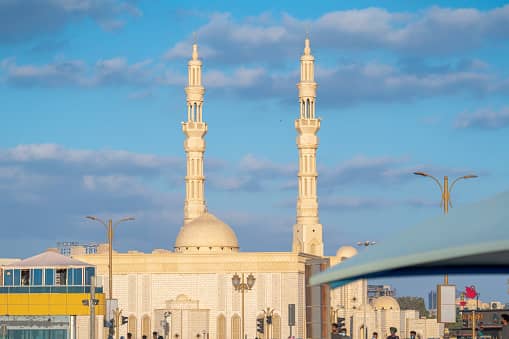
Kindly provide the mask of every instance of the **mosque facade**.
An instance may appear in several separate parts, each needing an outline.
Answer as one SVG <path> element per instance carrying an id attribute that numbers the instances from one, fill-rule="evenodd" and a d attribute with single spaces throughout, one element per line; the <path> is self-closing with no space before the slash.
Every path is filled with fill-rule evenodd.
<path id="1" fill-rule="evenodd" d="M 204 154 L 206 149 L 205 136 L 208 131 L 204 109 L 204 87 L 202 83 L 202 62 L 199 58 L 197 43 L 193 44 L 191 59 L 188 63 L 188 85 L 185 89 L 187 101 L 187 120 L 182 123 L 187 169 L 185 180 L 186 191 L 183 223 L 172 249 L 157 249 L 148 254 L 133 250 L 122 253 L 113 251 L 113 265 L 112 294 L 127 321 L 118 334 L 125 337 L 129 331 L 135 339 L 150 338 L 155 330 L 166 339 L 216 338 L 221 339 L 261 338 L 265 339 L 308 338 L 329 338 L 331 325 L 338 317 L 345 318 L 345 326 L 353 339 L 366 339 L 366 333 L 376 331 L 383 337 L 391 326 L 399 327 L 402 339 L 410 329 L 423 328 L 421 338 L 438 338 L 441 330 L 436 322 L 421 319 L 416 311 L 401 311 L 394 297 L 380 297 L 370 304 L 367 299 L 367 281 L 361 280 L 331 291 L 327 286 L 310 286 L 308 282 L 312 275 L 351 257 L 357 253 L 354 247 L 347 246 L 340 248 L 335 256 L 324 256 L 323 235 L 318 210 L 316 155 L 319 143 L 317 133 L 320 128 L 320 120 L 315 113 L 317 84 L 314 78 L 314 58 L 311 53 L 310 40 L 306 37 L 303 55 L 300 59 L 300 80 L 297 85 L 299 98 L 299 113 L 295 122 L 299 160 L 296 222 L 293 228 L 292 250 L 287 252 L 242 252 L 233 228 L 206 209 L 205 192 Z M 98 246 L 96 253 L 87 253 L 80 247 L 72 248 L 72 258 L 95 266 L 98 285 L 103 286 L 104 294 L 109 295 L 109 247 L 103 244 Z M 108 332 L 101 330 L 104 318 L 99 314 L 96 324 L 96 339 L 107 338 Z M 85 325 L 76 329 L 76 338 L 88 338 L 89 328 Z"/>
<path id="2" fill-rule="evenodd" d="M 315 117 L 316 85 L 314 78 L 314 58 L 311 53 L 310 41 L 306 38 L 304 52 L 301 58 L 301 78 L 298 84 L 300 111 L 295 124 L 299 154 L 299 191 L 296 222 L 294 226 L 292 252 L 242 252 L 233 229 L 207 210 L 205 199 L 204 153 L 206 148 L 205 137 L 209 127 L 205 121 L 204 100 L 205 89 L 202 83 L 202 62 L 199 58 L 197 43 L 193 44 L 191 59 L 188 63 L 188 85 L 185 89 L 187 101 L 187 120 L 181 124 L 185 136 L 184 147 L 186 154 L 187 171 L 185 179 L 186 192 L 183 223 L 172 250 L 156 250 L 151 253 L 132 251 L 113 254 L 113 297 L 117 299 L 123 315 L 128 317 L 128 324 L 121 329 L 121 336 L 129 332 L 136 338 L 151 337 L 153 330 L 168 338 L 216 338 L 220 339 L 263 338 L 285 339 L 291 335 L 297 338 L 326 338 L 330 330 L 330 294 L 327 286 L 309 287 L 308 280 L 311 275 L 329 267 L 329 258 L 323 256 L 322 226 L 318 217 L 316 155 L 318 140 L 316 134 L 320 127 L 320 119 Z M 96 265 L 98 278 L 108 294 L 108 247 L 100 245 L 96 254 L 72 253 L 72 257 Z M 250 276 L 252 288 L 235 288 L 232 279 L 235 275 L 243 280 L 240 285 L 246 286 Z M 295 305 L 295 321 L 289 321 L 289 305 Z M 257 319 L 263 319 L 263 334 L 260 330 Z"/>

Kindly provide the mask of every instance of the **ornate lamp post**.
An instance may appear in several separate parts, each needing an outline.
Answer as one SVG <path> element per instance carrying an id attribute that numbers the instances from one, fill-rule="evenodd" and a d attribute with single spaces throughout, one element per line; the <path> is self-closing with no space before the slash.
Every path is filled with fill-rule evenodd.
<path id="1" fill-rule="evenodd" d="M 474 174 L 467 175 L 458 177 L 454 179 L 451 185 L 449 185 L 448 176 L 444 176 L 443 186 L 437 178 L 427 173 L 420 171 L 418 171 L 413 173 L 418 176 L 428 177 L 435 181 L 439 187 L 441 192 L 441 207 L 443 210 L 444 214 L 448 214 L 449 207 L 452 207 L 452 204 L 450 200 L 450 193 L 456 182 L 460 180 L 465 179 L 477 178 L 478 176 Z M 444 276 L 444 284 L 448 285 L 448 276 L 446 273 Z"/>
<path id="2" fill-rule="evenodd" d="M 241 278 L 236 272 L 232 278 L 232 284 L 236 291 L 240 292 L 242 296 L 241 302 L 242 320 L 242 339 L 246 338 L 245 337 L 245 303 L 245 299 L 244 295 L 246 290 L 251 290 L 255 283 L 256 279 L 253 274 L 249 274 L 245 283 L 244 274 L 243 272 Z"/>

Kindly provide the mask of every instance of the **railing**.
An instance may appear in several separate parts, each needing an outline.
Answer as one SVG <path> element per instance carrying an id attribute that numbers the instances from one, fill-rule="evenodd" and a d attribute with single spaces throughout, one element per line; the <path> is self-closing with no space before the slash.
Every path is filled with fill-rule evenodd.
<path id="1" fill-rule="evenodd" d="M 0 294 L 12 294 L 35 293 L 90 293 L 90 286 L 5 286 L 0 288 Z M 96 293 L 103 293 L 103 287 L 96 287 Z"/>

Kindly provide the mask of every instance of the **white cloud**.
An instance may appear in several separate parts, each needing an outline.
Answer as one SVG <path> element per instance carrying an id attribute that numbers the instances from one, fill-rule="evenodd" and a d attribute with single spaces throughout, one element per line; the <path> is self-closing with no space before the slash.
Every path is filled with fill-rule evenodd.
<path id="1" fill-rule="evenodd" d="M 56 60 L 51 63 L 39 65 L 18 65 L 15 58 L 10 58 L 2 60 L 0 66 L 4 73 L 5 82 L 11 85 L 21 87 L 64 87 L 68 86 L 83 87 L 109 86 L 113 85 L 118 86 L 152 86 L 158 83 L 155 67 L 150 59 L 144 60 L 133 64 L 129 64 L 126 58 L 119 57 L 97 61 L 93 66 L 87 65 L 83 60 Z"/>
<path id="2" fill-rule="evenodd" d="M 509 5 L 487 10 L 468 8 L 452 9 L 448 8 L 434 7 L 416 13 L 402 12 L 393 12 L 379 8 L 370 8 L 330 12 L 312 20 L 299 20 L 284 13 L 277 21 L 265 13 L 264 20 L 254 20 L 250 17 L 243 20 L 236 20 L 228 13 L 216 13 L 210 16 L 209 22 L 198 29 L 200 40 L 200 48 L 204 50 L 204 56 L 213 63 L 235 64 L 258 63 L 282 63 L 289 57 L 294 57 L 301 47 L 306 25 L 311 28 L 312 43 L 317 49 L 342 51 L 355 50 L 373 50 L 384 49 L 401 55 L 424 56 L 449 55 L 477 48 L 492 41 L 509 39 Z M 166 57 L 171 59 L 181 57 L 188 58 L 189 54 L 190 38 L 178 42 L 167 51 Z"/>
<path id="3" fill-rule="evenodd" d="M 86 19 L 90 19 L 104 29 L 108 30 L 117 29 L 124 26 L 125 22 L 128 17 L 137 17 L 142 15 L 141 10 L 133 4 L 137 1 L 107 0 L 34 0 L 12 1 L 0 1 L 0 44 L 5 43 L 13 43 L 33 38 L 34 37 L 54 32 L 62 29 L 73 22 L 78 22 Z"/>
<path id="4" fill-rule="evenodd" d="M 472 113 L 463 113 L 458 116 L 455 122 L 454 126 L 459 129 L 472 128 L 477 128 L 481 129 L 492 130 L 504 128 L 509 126 L 509 108 L 505 107 L 498 111 L 490 110 L 482 110 Z"/>

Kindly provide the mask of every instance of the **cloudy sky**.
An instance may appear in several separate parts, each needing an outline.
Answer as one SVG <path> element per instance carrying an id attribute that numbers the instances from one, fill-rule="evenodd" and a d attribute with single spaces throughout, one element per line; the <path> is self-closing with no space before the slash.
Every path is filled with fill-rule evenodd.
<path id="1" fill-rule="evenodd" d="M 101 225 L 83 219 L 90 214 L 107 219 L 134 215 L 138 220 L 118 226 L 114 247 L 119 250 L 136 249 L 149 252 L 156 248 L 171 249 L 183 219 L 185 156 L 180 123 L 186 116 L 184 88 L 193 35 L 196 31 L 204 66 L 205 103 L 204 119 L 209 125 L 206 158 L 206 199 L 210 211 L 234 227 L 243 251 L 285 251 L 291 249 L 291 232 L 295 218 L 297 155 L 293 122 L 298 115 L 297 92 L 299 61 L 306 30 L 310 32 L 312 51 L 315 56 L 318 87 L 317 114 L 323 119 L 318 153 L 320 217 L 323 224 L 326 254 L 333 255 L 338 247 L 366 239 L 381 242 L 397 237 L 398 231 L 439 214 L 440 190 L 432 180 L 412 175 L 418 169 L 440 177 L 477 173 L 478 179 L 459 182 L 452 193 L 453 206 L 479 201 L 509 188 L 509 162 L 507 158 L 509 123 L 509 6 L 500 1 L 466 2 L 438 1 L 319 1 L 311 2 L 286 1 L 216 2 L 196 1 L 192 5 L 160 0 L 0 0 L 0 114 L 2 118 L 0 138 L 0 207 L 2 230 L 0 257 L 24 257 L 36 254 L 60 241 L 102 242 L 106 235 Z M 450 278 L 460 287 L 477 283 L 482 297 L 509 301 L 505 276 Z M 399 295 L 425 295 L 441 278 L 387 280 L 396 286 Z"/>

